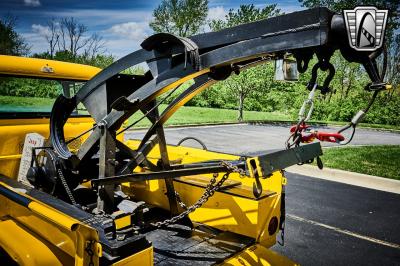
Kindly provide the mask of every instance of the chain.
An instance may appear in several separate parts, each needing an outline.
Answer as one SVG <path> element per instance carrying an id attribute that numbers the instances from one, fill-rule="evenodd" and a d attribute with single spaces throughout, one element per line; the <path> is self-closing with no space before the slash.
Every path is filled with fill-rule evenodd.
<path id="1" fill-rule="evenodd" d="M 81 220 L 81 222 L 82 222 L 89 225 L 100 224 L 104 223 L 108 219 L 112 219 L 110 215 L 105 214 L 104 211 L 101 211 L 101 212 L 94 215 L 88 218 Z"/>
<path id="2" fill-rule="evenodd" d="M 151 223 L 152 226 L 160 228 L 161 227 L 170 225 L 175 223 L 179 220 L 183 218 L 194 211 L 198 208 L 202 206 L 215 192 L 217 190 L 222 186 L 223 182 L 227 179 L 229 174 L 225 174 L 221 180 L 216 184 L 214 185 L 215 182 L 218 175 L 214 174 L 212 179 L 211 179 L 209 184 L 207 186 L 204 193 L 196 203 L 189 207 L 183 212 L 178 215 L 166 220 L 154 223 Z"/>
<path id="3" fill-rule="evenodd" d="M 187 210 L 188 208 L 185 203 L 181 200 L 179 193 L 176 191 L 175 192 L 175 197 L 177 201 L 181 208 L 184 208 L 182 209 Z"/>
<path id="4" fill-rule="evenodd" d="M 229 171 L 229 172 L 238 173 L 241 177 L 246 176 L 246 171 L 240 168 L 236 165 L 234 165 L 231 163 L 226 161 L 222 161 L 224 162 L 221 162 L 221 165 L 226 167 Z"/>
<path id="5" fill-rule="evenodd" d="M 90 258 L 90 261 L 88 265 L 90 266 L 94 266 L 94 260 L 93 262 L 94 253 L 92 249 L 92 245 L 93 245 L 95 241 L 91 240 L 92 241 L 88 241 L 87 245 L 85 249 L 85 250 L 88 254 Z"/>
<path id="6" fill-rule="evenodd" d="M 203 194 L 196 203 L 188 207 L 181 199 L 179 194 L 175 190 L 175 196 L 178 203 L 185 211 L 176 216 L 166 220 L 154 223 L 151 223 L 151 225 L 158 228 L 176 223 L 179 220 L 183 218 L 194 211 L 208 201 L 208 199 L 214 195 L 214 193 L 220 189 L 225 181 L 228 179 L 230 173 L 234 172 L 240 174 L 240 176 L 245 176 L 246 172 L 238 167 L 229 162 L 223 161 L 221 165 L 226 167 L 228 171 L 217 183 L 216 180 L 219 174 L 213 174 L 209 184 L 207 185 Z"/>
<path id="7" fill-rule="evenodd" d="M 67 183 L 60 167 L 57 167 L 57 172 L 64 187 L 66 192 L 67 193 L 70 200 L 73 205 L 76 205 L 76 202 L 70 189 Z"/>

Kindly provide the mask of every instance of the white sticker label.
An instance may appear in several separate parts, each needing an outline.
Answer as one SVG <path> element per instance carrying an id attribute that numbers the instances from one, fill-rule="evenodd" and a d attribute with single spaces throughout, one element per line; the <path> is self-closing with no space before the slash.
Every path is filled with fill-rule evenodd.
<path id="1" fill-rule="evenodd" d="M 45 138 L 39 134 L 35 133 L 30 133 L 26 135 L 24 144 L 22 154 L 19 170 L 18 179 L 18 181 L 26 185 L 27 185 L 31 186 L 29 182 L 26 177 L 27 175 L 28 169 L 29 169 L 31 165 L 32 155 L 32 148 L 35 147 L 40 147 L 44 146 Z"/>

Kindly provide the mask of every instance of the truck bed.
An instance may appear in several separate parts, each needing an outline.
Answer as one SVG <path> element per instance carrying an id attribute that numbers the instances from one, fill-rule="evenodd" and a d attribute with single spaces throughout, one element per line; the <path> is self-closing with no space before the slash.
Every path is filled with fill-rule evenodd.
<path id="1" fill-rule="evenodd" d="M 200 226 L 192 229 L 188 226 L 177 224 L 163 228 L 154 230 L 146 233 L 146 238 L 153 243 L 154 251 L 154 265 L 212 265 L 221 262 L 239 252 L 254 243 L 254 239 L 226 231 L 221 231 Z"/>

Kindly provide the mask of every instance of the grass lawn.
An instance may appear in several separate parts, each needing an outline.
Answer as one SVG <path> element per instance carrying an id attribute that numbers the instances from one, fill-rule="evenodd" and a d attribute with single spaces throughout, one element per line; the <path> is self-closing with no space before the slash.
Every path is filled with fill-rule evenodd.
<path id="1" fill-rule="evenodd" d="M 237 122 L 237 110 L 220 109 L 185 106 L 183 106 L 168 120 L 167 125 L 203 124 L 204 123 L 233 122 Z M 27 97 L 4 96 L 0 96 L 0 112 L 46 112 L 50 112 L 54 101 L 54 99 Z M 279 121 L 284 120 L 290 120 L 289 115 L 279 113 L 267 112 L 245 111 L 244 114 L 244 119 L 248 121 L 251 120 L 275 120 Z M 143 115 L 140 111 L 128 119 L 128 124 L 135 121 Z M 149 126 L 150 122 L 146 119 L 143 120 L 135 126 L 138 127 Z M 161 113 L 167 106 L 165 103 L 159 106 Z"/>
<path id="2" fill-rule="evenodd" d="M 326 167 L 339 169 L 366 174 L 400 180 L 400 146 L 396 145 L 385 145 L 383 146 L 371 146 L 351 147 L 329 148 L 324 149 L 324 155 L 321 157 Z"/>
<path id="3" fill-rule="evenodd" d="M 237 122 L 237 110 L 221 109 L 186 106 L 182 106 L 167 122 L 167 125 L 177 125 L 196 124 L 228 122 Z M 50 112 L 55 99 L 28 97 L 4 96 L 0 96 L 0 112 Z M 279 121 L 292 121 L 290 115 L 279 112 L 266 112 L 244 111 L 244 120 L 247 121 L 256 120 Z M 368 127 L 390 129 L 399 129 L 398 126 L 385 125 L 365 124 L 361 123 L 359 127 Z M 128 119 L 128 124 L 129 124 L 141 117 L 143 113 L 139 112 Z M 141 127 L 148 126 L 151 124 L 146 118 L 139 123 L 134 127 Z M 335 125 L 342 125 L 347 124 L 347 122 L 313 121 L 314 122 L 320 122 Z M 163 104 L 159 106 L 162 112 L 165 109 L 167 105 Z"/>
<path id="4" fill-rule="evenodd" d="M 230 122 L 237 122 L 237 110 L 220 109 L 188 106 L 183 106 L 167 121 L 167 125 L 174 125 L 197 124 L 207 123 Z M 278 121 L 290 119 L 289 115 L 284 114 L 280 113 L 268 112 L 244 111 L 244 117 L 245 121 L 254 120 L 274 120 Z M 142 113 L 138 113 L 129 118 L 128 125 L 142 116 Z M 138 127 L 143 126 L 147 126 L 151 124 L 146 118 L 137 124 Z M 168 105 L 160 105 L 160 110 L 163 111 Z"/>
<path id="5" fill-rule="evenodd" d="M 50 112 L 52 108 L 55 99 L 44 98 L 32 97 L 26 97 L 6 96 L 0 96 L 0 112 Z"/>

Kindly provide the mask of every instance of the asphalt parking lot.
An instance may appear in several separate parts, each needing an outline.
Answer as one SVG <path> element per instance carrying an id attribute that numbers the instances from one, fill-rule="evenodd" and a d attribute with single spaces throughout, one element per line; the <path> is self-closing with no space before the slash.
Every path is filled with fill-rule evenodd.
<path id="1" fill-rule="evenodd" d="M 287 216 L 284 246 L 275 245 L 273 249 L 303 265 L 400 265 L 400 194 L 386 192 L 329 181 L 291 173 L 287 173 L 288 183 L 286 193 Z M 230 125 L 231 126 L 221 126 L 166 129 L 166 139 L 169 144 L 177 144 L 180 139 L 189 136 L 196 137 L 202 140 L 210 150 L 228 153 L 247 155 L 261 153 L 270 150 L 283 148 L 288 132 L 288 128 L 283 126 Z M 359 128 L 351 145 L 371 145 L 400 144 L 400 134 Z M 137 138 L 143 136 L 144 131 L 126 133 L 126 138 Z M 199 147 L 196 142 L 188 141 L 185 145 Z"/>
<path id="2" fill-rule="evenodd" d="M 234 154 L 247 155 L 251 155 L 277 149 L 282 149 L 289 135 L 289 126 L 265 125 L 252 125 L 240 124 L 238 125 L 207 126 L 180 128 L 168 128 L 165 132 L 167 143 L 176 145 L 183 137 L 195 137 L 204 142 L 208 149 L 210 150 Z M 400 145 L 400 133 L 396 133 L 384 131 L 365 129 L 359 128 L 356 133 L 350 145 Z M 142 130 L 137 131 L 131 131 L 126 133 L 126 138 L 141 138 L 146 132 Z M 340 128 L 336 127 L 321 127 L 317 129 L 321 131 L 335 132 Z M 193 141 L 188 141 L 184 143 L 187 146 L 200 147 L 199 144 Z M 327 143 L 323 143 L 323 146 L 333 146 L 338 144 Z"/>
<path id="3" fill-rule="evenodd" d="M 272 249 L 304 265 L 400 265 L 400 195 L 325 180 L 287 173 L 288 183 L 286 192 L 287 216 L 285 238 L 285 246 L 276 245 Z"/>

